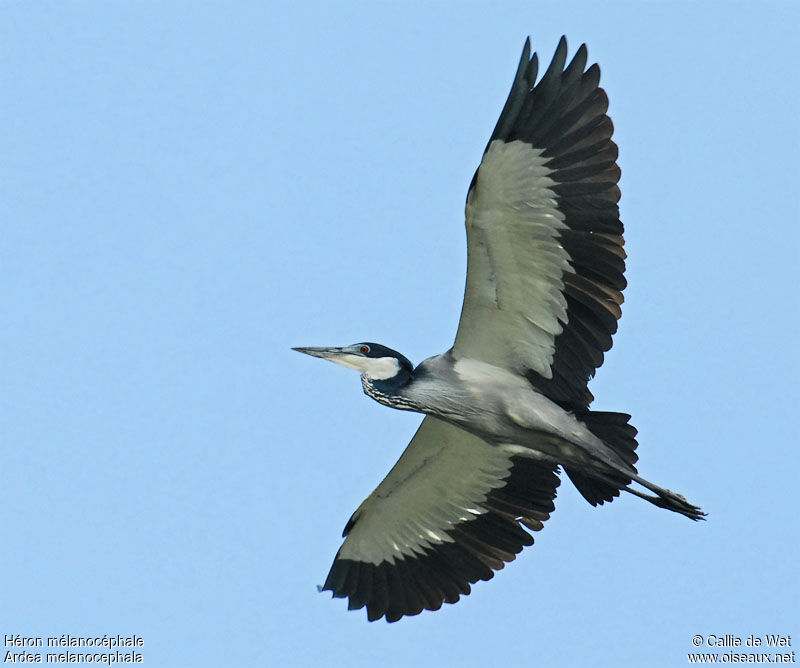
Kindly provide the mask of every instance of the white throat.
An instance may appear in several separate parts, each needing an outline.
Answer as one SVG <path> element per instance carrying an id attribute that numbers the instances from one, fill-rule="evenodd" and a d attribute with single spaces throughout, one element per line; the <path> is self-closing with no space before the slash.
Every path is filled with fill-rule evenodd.
<path id="1" fill-rule="evenodd" d="M 397 359 L 393 357 L 369 358 L 351 354 L 346 354 L 338 357 L 331 360 L 343 366 L 357 370 L 371 380 L 383 380 L 394 377 L 399 373 L 401 366 Z"/>

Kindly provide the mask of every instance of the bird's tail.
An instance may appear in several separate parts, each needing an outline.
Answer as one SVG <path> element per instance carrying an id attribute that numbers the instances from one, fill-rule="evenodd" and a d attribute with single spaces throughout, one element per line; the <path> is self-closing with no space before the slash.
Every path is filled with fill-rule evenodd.
<path id="1" fill-rule="evenodd" d="M 638 444 L 636 439 L 637 429 L 628 423 L 631 416 L 623 413 L 592 411 L 587 411 L 574 415 L 587 426 L 590 431 L 610 448 L 628 465 L 633 473 L 638 473 L 635 466 L 638 456 L 635 452 Z M 619 473 L 609 473 L 604 476 L 604 480 L 589 476 L 565 465 L 564 470 L 583 497 L 594 506 L 608 502 L 619 496 L 620 492 L 632 482 L 632 478 Z"/>
<path id="2" fill-rule="evenodd" d="M 694 520 L 703 519 L 706 514 L 698 507 L 690 503 L 681 495 L 660 487 L 640 477 L 635 466 L 638 456 L 635 451 L 637 447 L 636 428 L 629 424 L 630 416 L 622 413 L 591 411 L 586 411 L 576 415 L 583 423 L 627 464 L 630 470 L 630 475 L 615 471 L 603 472 L 599 477 L 591 476 L 566 466 L 564 470 L 583 497 L 594 506 L 608 502 L 619 496 L 622 490 L 644 499 L 657 506 L 681 514 Z M 655 496 L 649 495 L 628 486 L 634 481 L 654 492 Z"/>

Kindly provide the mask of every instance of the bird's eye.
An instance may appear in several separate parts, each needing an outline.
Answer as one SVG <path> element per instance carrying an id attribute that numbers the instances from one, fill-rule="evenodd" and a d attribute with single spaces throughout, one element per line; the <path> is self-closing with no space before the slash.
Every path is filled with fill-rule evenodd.
<path id="1" fill-rule="evenodd" d="M 366 354 L 370 352 L 370 350 L 369 346 L 365 345 L 361 345 L 359 350 L 362 354 Z"/>

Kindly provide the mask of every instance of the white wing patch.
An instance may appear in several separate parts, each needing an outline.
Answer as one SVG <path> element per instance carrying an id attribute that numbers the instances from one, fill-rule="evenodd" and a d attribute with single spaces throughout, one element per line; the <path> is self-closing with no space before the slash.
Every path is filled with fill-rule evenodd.
<path id="1" fill-rule="evenodd" d="M 543 151 L 518 140 L 508 143 L 496 139 L 489 145 L 477 174 L 476 183 L 467 200 L 466 219 L 468 238 L 468 271 L 464 305 L 454 348 L 455 357 L 469 357 L 507 368 L 518 368 L 520 361 L 546 378 L 551 378 L 555 341 L 567 320 L 567 304 L 563 292 L 563 274 L 572 271 L 569 256 L 559 241 L 559 230 L 565 229 L 564 216 L 558 209 L 550 169 L 544 166 Z"/>
<path id="2" fill-rule="evenodd" d="M 512 466 L 510 456 L 501 450 L 458 428 L 429 416 L 424 420 L 405 452 L 376 490 L 360 505 L 354 516 L 356 521 L 341 549 L 339 557 L 378 565 L 385 560 L 394 565 L 395 559 L 423 553 L 423 547 L 454 540 L 444 532 L 487 511 L 480 506 L 491 490 L 502 486 Z"/>

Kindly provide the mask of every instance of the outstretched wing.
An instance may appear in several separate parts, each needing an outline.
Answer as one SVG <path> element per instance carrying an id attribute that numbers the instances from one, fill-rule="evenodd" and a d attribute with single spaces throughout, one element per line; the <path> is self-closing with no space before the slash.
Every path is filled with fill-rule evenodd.
<path id="1" fill-rule="evenodd" d="M 426 609 L 438 610 L 443 602 L 454 603 L 470 592 L 470 583 L 490 578 L 534 539 L 520 525 L 539 531 L 554 509 L 553 501 L 560 481 L 555 467 L 519 453 L 524 450 L 510 446 L 493 446 L 452 425 L 428 416 L 390 473 L 354 513 L 344 530 L 345 540 L 336 557 L 324 585 L 336 597 L 349 597 L 349 610 L 366 607 L 370 621 L 384 616 L 391 622 Z"/>
<path id="2" fill-rule="evenodd" d="M 593 398 L 586 385 L 612 343 L 623 300 L 625 257 L 622 224 L 619 219 L 618 150 L 612 139 L 613 125 L 606 113 L 609 99 L 599 85 L 600 71 L 596 64 L 586 68 L 587 52 L 583 44 L 566 68 L 567 41 L 562 37 L 548 70 L 536 85 L 537 56 L 530 57 L 530 41 L 526 40 L 520 64 L 508 98 L 471 185 L 467 199 L 468 269 L 464 303 L 453 352 L 457 358 L 473 358 L 525 374 L 539 390 L 568 410 L 586 409 Z"/>

